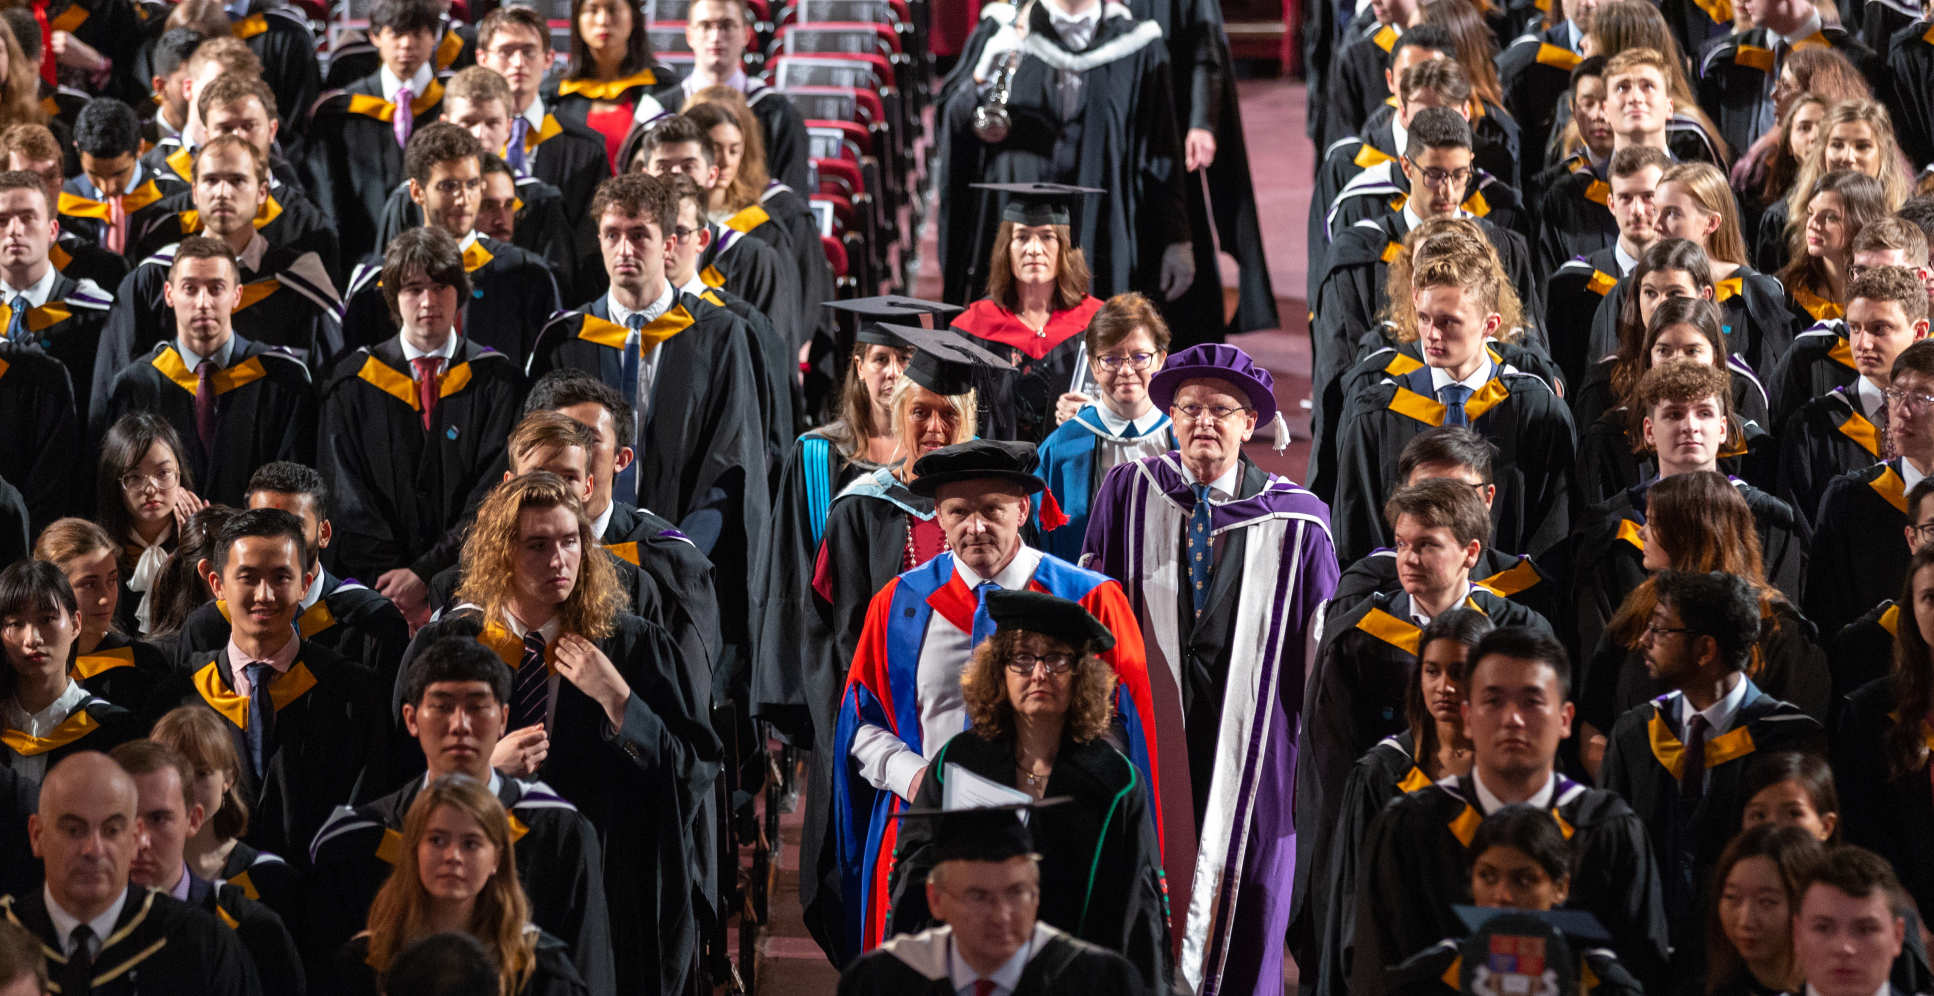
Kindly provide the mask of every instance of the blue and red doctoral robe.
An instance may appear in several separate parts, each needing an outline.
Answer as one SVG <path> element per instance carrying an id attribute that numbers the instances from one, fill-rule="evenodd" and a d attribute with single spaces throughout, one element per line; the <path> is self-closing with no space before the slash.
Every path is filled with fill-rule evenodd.
<path id="1" fill-rule="evenodd" d="M 971 633 L 978 599 L 957 572 L 951 551 L 893 578 L 872 598 L 842 697 L 834 744 L 834 811 L 842 876 L 848 950 L 864 952 L 881 944 L 888 907 L 888 883 L 898 830 L 891 817 L 909 804 L 894 793 L 876 789 L 862 777 L 849 753 L 861 725 L 883 727 L 923 756 L 941 745 L 923 743 L 917 679 L 922 666 L 964 669 L 966 660 L 922 659 L 930 621 Z M 1140 628 L 1120 586 L 1109 578 L 1045 554 L 1028 581 L 1028 588 L 1079 602 L 1116 636 L 1116 645 L 1101 656 L 1117 674 L 1116 709 L 1124 753 L 1143 771 L 1152 790 L 1151 812 L 1159 812 L 1160 777 L 1155 760 L 1156 722 Z"/>

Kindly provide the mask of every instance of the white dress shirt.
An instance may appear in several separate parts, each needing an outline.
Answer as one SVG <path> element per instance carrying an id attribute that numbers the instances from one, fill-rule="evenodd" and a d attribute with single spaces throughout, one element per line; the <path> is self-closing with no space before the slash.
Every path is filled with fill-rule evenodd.
<path id="1" fill-rule="evenodd" d="M 677 291 L 667 279 L 660 296 L 640 311 L 635 312 L 620 303 L 614 293 L 608 292 L 605 299 L 612 322 L 628 328 L 631 315 L 642 315 L 647 326 L 667 312 L 675 304 Z M 647 411 L 659 355 L 655 349 L 642 350 L 641 336 L 635 331 L 629 331 L 626 338 L 626 350 L 641 349 L 637 398 L 629 399 L 641 418 Z"/>
<path id="2" fill-rule="evenodd" d="M 951 933 L 948 942 L 949 980 L 958 996 L 977 996 L 975 985 L 978 980 L 985 979 L 993 983 L 992 996 L 1009 996 L 1014 993 L 1033 953 L 1033 942 L 1022 945 L 994 972 L 984 976 L 974 970 L 956 951 Z"/>
<path id="3" fill-rule="evenodd" d="M 548 676 L 546 695 L 545 729 L 554 729 L 556 707 L 561 676 L 553 669 Z M 507 629 L 521 642 L 531 630 L 512 613 L 507 610 L 503 614 L 503 621 Z M 561 632 L 561 620 L 554 616 L 551 620 L 538 628 L 537 632 L 542 635 L 547 647 L 555 641 Z"/>
<path id="4" fill-rule="evenodd" d="M 82 687 L 70 678 L 64 691 L 47 706 L 29 715 L 18 703 L 16 698 L 9 696 L 0 707 L 0 715 L 4 715 L 7 727 L 36 738 L 45 737 L 64 721 L 90 697 Z M 15 756 L 10 766 L 15 772 L 38 782 L 45 776 L 49 754 Z"/>
<path id="5" fill-rule="evenodd" d="M 407 83 L 411 91 L 413 98 L 422 96 L 434 79 L 434 70 L 430 60 L 426 59 Z M 396 94 L 405 85 L 405 81 L 398 77 L 385 65 L 379 69 L 379 82 L 383 98 L 393 104 L 396 100 Z"/>
<path id="6" fill-rule="evenodd" d="M 59 271 L 49 263 L 46 271 L 40 279 L 24 288 L 15 288 L 0 278 L 0 302 L 11 306 L 14 298 L 24 295 L 30 308 L 37 308 L 46 304 L 51 295 L 51 291 Z"/>
<path id="7" fill-rule="evenodd" d="M 1863 376 L 1855 378 L 1854 388 L 1859 409 L 1864 416 L 1877 423 L 1879 418 L 1884 418 L 1886 401 L 1884 389 Z"/>
<path id="8" fill-rule="evenodd" d="M 440 361 L 436 368 L 439 376 L 447 370 L 456 353 L 457 337 L 453 331 L 447 336 L 442 346 L 435 350 L 425 351 L 416 347 L 405 334 L 399 333 L 398 337 L 405 362 L 409 365 L 411 380 L 417 380 L 417 373 L 414 361 L 419 358 L 434 358 Z"/>
<path id="9" fill-rule="evenodd" d="M 74 929 L 82 924 L 81 920 L 60 906 L 44 884 L 42 897 L 64 955 L 73 955 L 72 936 Z M 128 892 L 124 888 L 105 911 L 85 923 L 94 934 L 94 940 L 90 954 L 97 954 L 100 950 L 102 941 L 111 934 L 126 902 Z"/>
<path id="10" fill-rule="evenodd" d="M 1433 397 L 1439 396 L 1443 388 L 1452 384 L 1460 384 L 1470 390 L 1474 397 L 1494 375 L 1494 365 L 1487 352 L 1476 370 L 1469 376 L 1460 380 L 1453 379 L 1449 372 L 1441 368 L 1429 367 Z"/>
<path id="11" fill-rule="evenodd" d="M 1697 712 L 1706 720 L 1708 735 L 1716 735 L 1728 731 L 1738 708 L 1744 703 L 1750 683 L 1744 674 L 1735 673 L 1733 686 L 1711 706 Z M 1686 728 L 1694 712 L 1690 701 L 1681 696 L 1679 707 L 1679 718 L 1682 731 Z"/>
<path id="12" fill-rule="evenodd" d="M 1471 775 L 1480 806 L 1485 814 L 1493 813 L 1509 804 L 1488 789 L 1485 785 L 1480 771 L 1473 769 Z M 1523 803 L 1547 811 L 1555 800 L 1557 789 L 1557 781 L 1555 772 L 1548 774 L 1547 783 Z"/>

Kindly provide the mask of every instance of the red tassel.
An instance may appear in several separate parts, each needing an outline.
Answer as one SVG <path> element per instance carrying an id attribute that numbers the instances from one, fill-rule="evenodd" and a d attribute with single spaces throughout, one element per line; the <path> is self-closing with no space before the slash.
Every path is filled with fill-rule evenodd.
<path id="1" fill-rule="evenodd" d="M 1043 532 L 1051 532 L 1067 524 L 1071 520 L 1063 511 L 1050 490 L 1043 488 L 1038 518 Z"/>

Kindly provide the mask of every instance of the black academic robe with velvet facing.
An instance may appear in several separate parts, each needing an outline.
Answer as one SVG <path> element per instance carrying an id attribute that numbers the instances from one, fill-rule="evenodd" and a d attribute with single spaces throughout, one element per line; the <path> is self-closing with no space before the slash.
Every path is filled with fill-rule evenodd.
<path id="1" fill-rule="evenodd" d="M 1190 240 L 1184 153 L 1166 47 L 1156 22 L 1137 20 L 1123 8 L 1105 8 L 1088 48 L 1070 53 L 1052 26 L 1046 7 L 1031 7 L 1023 60 L 1013 77 L 1008 108 L 1013 124 L 1005 141 L 988 145 L 973 133 L 970 118 L 981 99 L 969 77 L 989 39 L 1003 27 L 995 17 L 984 17 L 967 43 L 935 117 L 939 183 L 939 259 L 945 279 L 944 300 L 964 303 L 981 293 L 1004 199 L 989 192 L 968 189 L 969 183 L 1051 181 L 1105 189 L 1114 193 L 1074 206 L 1073 240 L 1086 256 L 1094 278 L 1090 292 L 1101 299 L 1131 289 L 1157 290 L 1161 258 L 1169 245 Z M 1055 70 L 1036 49 L 1078 68 L 1083 82 L 1079 106 L 1071 120 L 1062 120 Z"/>
<path id="2" fill-rule="evenodd" d="M 1616 221 L 1609 208 L 1610 188 L 1605 177 L 1606 166 L 1592 164 L 1582 156 L 1573 156 L 1540 175 L 1532 188 L 1543 192 L 1537 196 L 1534 215 L 1538 219 L 1534 245 L 1537 271 L 1548 276 L 1572 259 L 1612 247 L 1618 236 Z"/>
<path id="3" fill-rule="evenodd" d="M 518 373 L 507 357 L 463 339 L 440 379 L 438 400 L 426 431 L 409 362 L 403 359 L 401 343 L 395 337 L 356 352 L 339 364 L 323 392 L 321 422 L 325 434 L 317 465 L 338 498 L 336 540 L 324 553 L 325 562 L 337 575 L 374 581 L 391 568 L 409 567 L 427 584 L 448 556 L 434 549 L 499 480 L 505 442 L 517 417 Z"/>
<path id="4" fill-rule="evenodd" d="M 527 132 L 525 143 L 527 166 L 531 175 L 560 191 L 570 222 L 575 226 L 588 221 L 584 216 L 598 184 L 612 174 L 602 137 L 582 125 L 563 122 L 556 115 L 545 113 L 539 128 Z"/>
<path id="5" fill-rule="evenodd" d="M 1911 552 L 1903 534 L 1911 520 L 1907 510 L 1904 459 L 1899 457 L 1836 476 L 1826 485 L 1815 520 L 1804 605 L 1808 616 L 1826 633 L 1835 633 L 1882 599 L 1899 596 Z"/>
<path id="6" fill-rule="evenodd" d="M 1466 774 L 1402 796 L 1377 815 L 1359 849 L 1354 866 L 1362 870 L 1358 883 L 1349 991 L 1356 996 L 1384 994 L 1383 971 L 1461 928 L 1451 906 L 1470 903 L 1469 842 L 1485 815 L 1472 776 Z M 1610 931 L 1611 947 L 1638 978 L 1649 983 L 1661 978 L 1667 959 L 1667 926 L 1656 858 L 1643 820 L 1616 794 L 1582 785 L 1557 774 L 1552 792 L 1535 803 L 1552 811 L 1570 845 L 1574 870 L 1567 907 L 1593 913 Z"/>
<path id="7" fill-rule="evenodd" d="M 321 75 L 311 21 L 302 9 L 275 0 L 251 0 L 243 17 L 236 18 L 231 14 L 230 30 L 234 37 L 242 39 L 263 65 L 263 77 L 276 95 L 277 113 L 282 133 L 292 140 L 298 137 L 294 131 L 317 100 L 321 89 Z"/>
<path id="8" fill-rule="evenodd" d="M 190 874 L 187 902 L 201 909 L 235 932 L 255 969 L 264 994 L 274 993 L 278 996 L 304 996 L 308 990 L 303 964 L 290 929 L 279 914 L 264 903 L 249 897 L 242 888 L 227 882 L 214 882 Z"/>
<path id="9" fill-rule="evenodd" d="M 672 521 L 714 564 L 721 625 L 728 644 L 738 649 L 725 655 L 715 675 L 725 691 L 743 680 L 743 666 L 755 638 L 763 598 L 752 583 L 764 563 L 769 504 L 765 449 L 752 361 L 742 322 L 718 302 L 680 294 L 673 307 L 643 330 L 644 341 L 657 341 L 649 404 L 643 406 L 636 473 L 639 503 Z M 528 373 L 533 379 L 552 369 L 569 368 L 587 371 L 621 391 L 627 329 L 610 321 L 607 296 L 578 311 L 559 315 L 544 327 Z"/>
<path id="10" fill-rule="evenodd" d="M 1080 996 L 1087 994 L 1136 996 L 1153 991 L 1141 982 L 1135 967 L 1118 953 L 1077 939 L 1037 920 L 1031 940 L 1030 953 L 1012 996 Z M 880 947 L 859 957 L 840 975 L 839 996 L 957 996 L 949 971 L 955 959 L 950 927 L 940 926 L 916 934 L 891 937 Z"/>
<path id="11" fill-rule="evenodd" d="M 697 546 L 669 521 L 651 510 L 614 499 L 610 518 L 601 541 L 606 551 L 639 573 L 641 594 L 649 592 L 659 606 L 656 615 L 639 614 L 667 629 L 683 660 L 701 662 L 710 668 L 717 660 L 721 639 L 719 601 L 711 563 Z"/>
<path id="12" fill-rule="evenodd" d="M 296 628 L 303 638 L 363 666 L 383 682 L 393 678 L 408 640 L 408 623 L 388 599 L 360 583 L 343 581 L 324 570 L 322 596 L 296 618 Z M 218 600 L 205 603 L 190 613 L 175 640 L 183 655 L 225 648 L 231 635 L 227 604 Z"/>
<path id="13" fill-rule="evenodd" d="M 1913 164 L 1934 163 L 1934 19 L 1923 18 L 1899 29 L 1881 45 L 1874 46 L 1884 57 L 1889 76 L 1895 83 L 1891 108 L 1896 135 L 1902 150 Z"/>
<path id="14" fill-rule="evenodd" d="M 211 376 L 215 400 L 215 427 L 207 446 L 198 436 L 195 408 L 198 375 L 187 367 L 172 339 L 159 344 L 113 379 L 99 424 L 102 433 L 122 415 L 135 411 L 154 412 L 174 427 L 184 446 L 184 459 L 204 500 L 241 507 L 249 477 L 263 464 L 282 459 L 312 465 L 315 456 L 316 400 L 310 376 L 300 361 L 277 349 L 234 335 L 227 365 Z"/>
<path id="15" fill-rule="evenodd" d="M 283 918 L 285 924 L 302 922 L 303 913 L 300 874 L 295 867 L 278 855 L 260 850 L 243 841 L 234 842 L 216 878 L 241 889 L 246 897 L 263 902 Z"/>
<path id="16" fill-rule="evenodd" d="M 273 718 L 264 742 L 265 770 L 255 770 L 248 747 L 249 697 L 235 693 L 227 649 L 193 654 L 159 695 L 177 705 L 204 705 L 222 715 L 243 767 L 237 790 L 250 807 L 250 825 L 244 839 L 264 850 L 306 862 L 307 845 L 339 803 L 360 804 L 374 797 L 381 786 L 390 784 L 390 721 L 386 701 L 372 673 L 320 646 L 303 642 L 290 669 L 270 682 Z"/>
<path id="17" fill-rule="evenodd" d="M 344 260 L 357 259 L 382 248 L 377 241 L 378 222 L 387 196 L 403 178 L 403 148 L 397 143 L 392 123 L 397 107 L 384 98 L 378 74 L 372 74 L 319 98 L 310 116 L 300 168 L 302 183 L 324 216 L 335 219 Z M 417 129 L 437 119 L 441 113 L 442 85 L 435 80 L 411 101 Z"/>
<path id="18" fill-rule="evenodd" d="M 710 682 L 679 658 L 663 628 L 628 614 L 618 615 L 613 635 L 594 642 L 632 689 L 620 727 L 613 729 L 601 707 L 569 681 L 560 679 L 554 692 L 549 754 L 536 775 L 574 805 L 596 829 L 602 854 L 618 993 L 682 991 L 698 954 L 698 924 L 693 911 L 710 900 L 701 893 L 710 887 L 696 873 L 703 859 L 697 850 L 710 831 L 698 826 L 718 774 L 720 747 L 707 718 Z M 480 639 L 515 668 L 523 653 L 522 641 L 496 622 L 486 625 Z M 418 632 L 413 647 L 428 646 L 446 626 L 459 625 L 474 633 L 479 621 L 475 609 L 462 609 Z"/>
<path id="19" fill-rule="evenodd" d="M 509 358 L 518 370 L 527 364 L 539 330 L 560 307 L 557 283 L 543 256 L 480 234 L 463 249 L 464 266 L 472 284 L 470 297 L 462 303 L 457 328 L 466 341 L 494 350 Z M 391 316 L 380 285 L 381 257 L 371 255 L 354 271 L 345 295 L 343 325 L 345 345 L 352 349 L 395 339 L 400 327 Z"/>
<path id="20" fill-rule="evenodd" d="M 241 265 L 242 299 L 231 318 L 236 335 L 281 351 L 304 365 L 312 378 L 319 381 L 331 362 L 344 351 L 339 314 L 340 298 L 320 258 L 313 253 L 269 247 L 262 254 L 258 266 Z M 91 363 L 94 405 L 101 403 L 105 389 L 120 371 L 163 341 L 172 341 L 178 334 L 175 311 L 166 303 L 165 290 L 177 246 L 170 244 L 142 260 L 118 285 Z"/>
<path id="21" fill-rule="evenodd" d="M 497 776 L 496 796 L 510 816 L 519 879 L 530 902 L 530 921 L 561 940 L 580 975 L 592 984 L 592 992 L 609 992 L 614 983 L 602 855 L 595 829 L 576 807 L 541 782 Z M 409 808 L 424 787 L 424 778 L 413 778 L 401 788 L 358 807 L 339 807 L 318 833 L 309 851 L 312 868 L 304 946 L 315 970 L 327 966 L 327 956 L 365 927 L 369 906 L 399 859 L 396 848 Z"/>
<path id="22" fill-rule="evenodd" d="M 204 996 L 255 996 L 264 992 L 248 953 L 237 933 L 198 907 L 151 889 L 130 885 L 112 933 L 102 940 L 92 962 L 92 996 L 142 996 L 153 993 L 195 993 Z M 46 906 L 43 890 L 39 886 L 0 898 L 0 915 L 31 933 L 47 954 L 47 970 L 57 980 L 67 961 L 53 953 L 63 950 L 66 939 L 59 937 Z"/>
<path id="23" fill-rule="evenodd" d="M 81 448 L 81 434 L 68 373 L 62 364 L 38 351 L 15 343 L 0 343 L 0 421 L 9 431 L 0 442 L 0 480 L 18 483 L 35 533 L 58 517 L 83 511 L 88 504 L 82 476 L 74 458 Z"/>
<path id="24" fill-rule="evenodd" d="M 1041 811 L 1028 822 L 1041 873 L 1039 919 L 1080 939 L 1123 955 L 1134 965 L 1148 988 L 1170 978 L 1172 970 L 1168 901 L 1153 820 L 1149 787 L 1133 764 L 1104 739 L 1077 743 L 1064 737 L 1046 786 L 1046 798 L 1071 797 L 1075 803 Z M 938 924 L 926 901 L 925 888 L 935 863 L 931 824 L 906 823 L 897 841 L 890 887 L 892 906 L 886 930 L 888 936 L 914 933 Z M 915 808 L 940 808 L 952 765 L 1016 790 L 1014 737 L 987 739 L 969 730 L 949 740 L 933 758 L 931 778 L 925 779 L 913 802 Z"/>
<path id="25" fill-rule="evenodd" d="M 88 241 L 65 233 L 50 247 L 49 256 L 55 267 L 68 277 L 77 281 L 88 280 L 102 288 L 114 288 L 129 270 L 129 261 L 123 257 L 107 251 Z"/>
<path id="26" fill-rule="evenodd" d="M 1756 753 L 1789 750 L 1823 753 L 1827 737 L 1821 723 L 1791 703 L 1774 698 L 1740 675 L 1749 685 L 1726 730 L 1709 731 L 1701 759 L 1686 756 L 1683 695 L 1675 690 L 1622 714 L 1612 727 L 1599 775 L 1600 786 L 1626 800 L 1648 828 L 1659 867 L 1674 944 L 1674 971 L 1704 977 L 1703 909 L 1712 898 L 1710 879 L 1724 846 L 1740 829 L 1742 810 L 1747 802 L 1742 783 Z M 1702 790 L 1691 800 L 1682 795 L 1683 776 L 1691 763 L 1703 767 Z"/>
<path id="27" fill-rule="evenodd" d="M 1568 410 L 1549 384 L 1534 375 L 1494 365 L 1491 381 L 1463 406 L 1470 427 L 1490 440 L 1498 450 L 1494 465 L 1498 492 L 1493 504 L 1494 538 L 1500 547 L 1539 555 L 1559 544 L 1569 531 L 1572 475 L 1575 458 L 1575 435 Z M 1445 424 L 1445 406 L 1432 398 L 1430 369 L 1419 367 L 1365 389 L 1352 398 L 1339 425 L 1338 472 L 1333 522 L 1340 561 L 1348 562 L 1390 542 L 1382 512 L 1383 503 L 1394 489 L 1398 460 L 1404 445 L 1424 430 Z"/>

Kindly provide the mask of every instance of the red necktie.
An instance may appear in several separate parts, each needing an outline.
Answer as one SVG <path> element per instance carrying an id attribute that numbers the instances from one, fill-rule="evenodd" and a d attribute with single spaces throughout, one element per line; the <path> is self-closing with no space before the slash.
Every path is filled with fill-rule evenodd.
<path id="1" fill-rule="evenodd" d="M 417 375 L 417 391 L 423 428 L 427 431 L 431 428 L 433 413 L 439 396 L 438 357 L 419 357 L 411 360 Z"/>
<path id="2" fill-rule="evenodd" d="M 993 996 L 996 988 L 996 983 L 991 980 L 984 979 L 977 979 L 974 984 L 974 996 Z"/>
<path id="3" fill-rule="evenodd" d="M 210 359 L 201 359 L 197 365 L 196 370 L 197 381 L 194 405 L 196 431 L 205 453 L 211 451 L 215 428 L 215 406 L 216 396 L 212 380 L 216 367 Z"/>
<path id="4" fill-rule="evenodd" d="M 104 247 L 115 254 L 124 254 L 126 247 L 127 221 L 123 205 L 123 195 L 115 194 L 107 198 L 108 214 L 107 227 L 104 234 Z"/>

